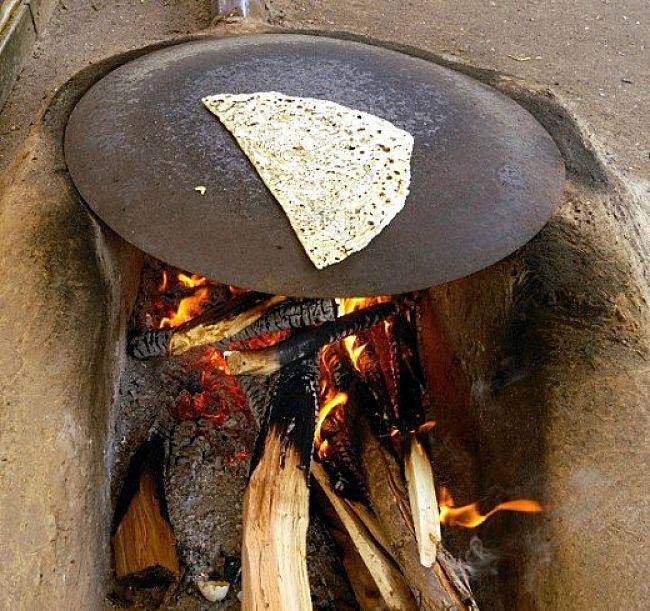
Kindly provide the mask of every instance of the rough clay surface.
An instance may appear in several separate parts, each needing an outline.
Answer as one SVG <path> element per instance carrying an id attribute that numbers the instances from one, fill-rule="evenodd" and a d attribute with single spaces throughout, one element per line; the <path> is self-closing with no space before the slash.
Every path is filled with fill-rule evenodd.
<path id="1" fill-rule="evenodd" d="M 470 409 L 466 418 L 477 435 L 469 450 L 480 455 L 486 487 L 493 483 L 512 492 L 538 484 L 551 508 L 526 560 L 512 555 L 503 585 L 519 583 L 519 590 L 510 592 L 504 609 L 643 609 L 648 603 L 648 538 L 648 331 L 647 232 L 648 127 L 644 112 L 648 78 L 646 4 L 631 0 L 620 2 L 487 3 L 465 0 L 460 3 L 289 2 L 272 0 L 273 19 L 286 25 L 349 30 L 423 48 L 454 61 L 531 78 L 554 87 L 557 99 L 544 87 L 518 86 L 516 81 L 476 70 L 476 75 L 510 93 L 538 117 L 560 144 L 570 170 L 565 202 L 552 222 L 522 253 L 484 272 L 433 291 L 440 322 L 439 333 Z M 117 285 L 133 288 L 136 256 L 100 230 L 73 194 L 59 149 L 66 106 L 84 80 L 63 91 L 42 123 L 38 113 L 65 80 L 92 61 L 206 24 L 207 2 L 89 2 L 62 0 L 0 118 L 0 162 L 7 171 L 0 179 L 1 272 L 2 409 L 0 413 L 0 535 L 3 551 L 1 609 L 100 608 L 107 549 L 96 542 L 106 533 L 108 490 L 95 484 L 104 477 L 106 412 L 115 370 L 105 365 L 122 350 L 123 327 L 108 315 L 129 305 Z M 38 124 L 25 142 L 30 123 Z M 483 530 L 486 545 L 496 545 Z"/>

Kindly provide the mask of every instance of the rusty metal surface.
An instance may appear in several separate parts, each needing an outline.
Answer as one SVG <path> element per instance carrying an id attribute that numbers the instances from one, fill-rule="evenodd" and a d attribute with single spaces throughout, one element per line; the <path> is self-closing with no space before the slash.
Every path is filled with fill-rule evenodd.
<path id="1" fill-rule="evenodd" d="M 446 282 L 477 271 L 516 250 L 539 231 L 560 201 L 565 169 L 552 139 L 528 113 L 511 100 L 477 81 L 433 63 L 379 47 L 325 37 L 289 34 L 270 34 L 198 41 L 159 50 L 120 67 L 92 87 L 72 113 L 65 136 L 66 161 L 78 190 L 95 213 L 121 236 L 149 254 L 180 267 L 227 283 L 275 294 L 322 297 L 400 293 Z M 229 133 L 202 105 L 200 97 L 221 92 L 240 93 L 272 90 L 294 95 L 329 99 L 382 117 L 415 135 L 411 189 L 403 210 L 369 246 L 340 263 L 319 271 L 309 261 L 282 211 Z M 200 184 L 207 188 L 204 197 L 193 189 Z"/>

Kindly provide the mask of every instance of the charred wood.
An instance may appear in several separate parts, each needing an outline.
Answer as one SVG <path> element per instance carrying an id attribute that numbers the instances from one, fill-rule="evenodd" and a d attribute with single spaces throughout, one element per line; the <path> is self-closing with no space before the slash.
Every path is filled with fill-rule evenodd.
<path id="1" fill-rule="evenodd" d="M 318 435 L 320 445 L 318 455 L 334 489 L 345 498 L 358 501 L 367 502 L 367 491 L 360 467 L 359 446 L 356 429 L 344 405 L 338 405 L 321 420 Z M 325 367 L 333 390 L 337 393 L 349 393 L 356 380 L 356 374 L 341 357 L 343 351 L 333 344 L 327 350 Z"/>
<path id="2" fill-rule="evenodd" d="M 131 338 L 128 347 L 129 353 L 136 358 L 144 360 L 169 353 L 178 354 L 197 346 L 217 342 L 237 333 L 257 320 L 271 307 L 283 301 L 284 297 L 272 296 L 256 293 L 246 293 L 224 302 L 210 306 L 200 315 L 173 329 L 165 329 L 151 330 Z"/>
<path id="3" fill-rule="evenodd" d="M 360 343 L 366 342 L 365 348 L 358 357 L 357 371 L 353 374 L 356 379 L 355 388 L 359 404 L 369 417 L 371 425 L 376 435 L 387 448 L 392 448 L 391 432 L 397 428 L 397 415 L 382 374 L 379 357 L 367 334 L 358 334 Z"/>
<path id="4" fill-rule="evenodd" d="M 418 357 L 416 329 L 415 325 L 404 316 L 400 316 L 395 319 L 393 330 L 397 352 L 395 356 L 397 392 L 399 415 L 399 426 L 404 442 L 425 422 L 429 399 L 426 391 L 424 374 Z M 411 314 L 408 311 L 405 315 Z"/>
<path id="5" fill-rule="evenodd" d="M 168 350 L 171 355 L 180 354 L 195 347 L 215 343 L 230 337 L 236 334 L 259 319 L 270 308 L 284 301 L 284 296 L 271 296 L 253 293 L 248 293 L 228 301 L 215 308 L 206 310 L 199 316 L 176 328 L 175 332 L 170 336 Z"/>
<path id="6" fill-rule="evenodd" d="M 334 343 L 347 336 L 368 328 L 397 313 L 400 309 L 400 304 L 396 302 L 388 302 L 357 311 L 342 317 L 334 321 L 325 323 L 317 327 L 312 327 L 296 333 L 286 340 L 270 348 L 261 350 L 239 351 L 226 351 L 225 356 L 230 369 L 235 375 L 250 374 L 269 374 L 280 369 L 288 363 L 316 353 L 324 345 Z"/>
<path id="7" fill-rule="evenodd" d="M 336 317 L 336 305 L 334 300 L 319 299 L 290 300 L 273 308 L 257 320 L 239 332 L 218 343 L 214 346 L 224 351 L 231 343 L 245 341 L 257 336 L 284 330 L 298 329 L 305 327 L 319 325 L 326 322 L 333 321 Z"/>
<path id="8" fill-rule="evenodd" d="M 272 396 L 272 390 L 277 382 L 277 373 L 267 376 L 260 376 L 246 375 L 238 376 L 238 381 L 246 396 L 249 407 L 254 417 L 258 431 L 267 414 Z"/>
<path id="9" fill-rule="evenodd" d="M 338 420 L 336 429 L 330 434 L 324 433 L 324 441 L 327 445 L 323 458 L 323 466 L 329 477 L 332 487 L 340 494 L 346 498 L 354 501 L 367 502 L 368 494 L 360 466 L 360 459 L 358 449 L 358 444 L 354 443 L 351 432 L 347 424 Z"/>
<path id="10" fill-rule="evenodd" d="M 131 338 L 128 345 L 129 354 L 134 357 L 140 360 L 145 360 L 166 354 L 169 341 L 174 329 L 159 329 L 157 330 L 150 330 L 140 335 Z"/>

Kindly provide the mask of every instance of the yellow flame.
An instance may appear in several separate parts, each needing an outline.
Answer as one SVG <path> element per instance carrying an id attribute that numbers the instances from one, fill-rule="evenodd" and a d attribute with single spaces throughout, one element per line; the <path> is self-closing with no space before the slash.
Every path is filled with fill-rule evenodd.
<path id="1" fill-rule="evenodd" d="M 530 513 L 539 513 L 543 511 L 542 505 L 536 501 L 527 499 L 520 499 L 508 501 L 499 504 L 485 514 L 481 514 L 478 507 L 478 503 L 473 503 L 459 507 L 455 507 L 453 498 L 447 488 L 441 487 L 439 494 L 439 521 L 447 526 L 457 526 L 467 528 L 474 528 L 482 524 L 493 515 L 499 511 L 512 511 Z"/>
<path id="2" fill-rule="evenodd" d="M 162 319 L 159 326 L 160 328 L 171 327 L 176 327 L 193 318 L 200 314 L 202 310 L 202 306 L 209 300 L 209 292 L 207 287 L 200 288 L 192 295 L 181 299 L 177 311 L 170 316 Z"/>
<path id="3" fill-rule="evenodd" d="M 192 274 L 193 275 L 188 275 L 184 273 L 179 273 L 177 276 L 178 281 L 184 286 L 188 288 L 193 288 L 205 285 L 207 283 L 207 279 L 204 277 Z"/>
<path id="4" fill-rule="evenodd" d="M 315 429 L 315 444 L 318 449 L 319 457 L 322 457 L 321 454 L 324 450 L 323 445 L 326 441 L 321 438 L 321 428 L 325 420 L 334 409 L 347 403 L 348 397 L 347 393 L 343 392 L 338 392 L 325 401 L 320 409 Z"/>

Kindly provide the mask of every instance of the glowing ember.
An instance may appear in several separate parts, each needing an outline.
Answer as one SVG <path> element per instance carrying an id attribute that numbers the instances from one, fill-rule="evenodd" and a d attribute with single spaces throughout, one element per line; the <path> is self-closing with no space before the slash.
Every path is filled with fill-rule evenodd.
<path id="1" fill-rule="evenodd" d="M 247 414 L 247 402 L 242 390 L 235 378 L 231 375 L 221 352 L 213 348 L 207 348 L 192 365 L 192 370 L 199 373 L 194 385 L 181 391 L 177 398 L 171 411 L 173 416 L 181 420 L 192 420 L 200 418 L 205 418 L 213 422 L 216 426 L 223 424 L 228 417 L 235 411 L 241 411 Z"/>
<path id="2" fill-rule="evenodd" d="M 290 330 L 278 330 L 280 331 L 271 332 L 250 338 L 246 340 L 232 343 L 228 346 L 228 350 L 256 350 L 272 346 L 288 338 L 291 333 Z"/>
<path id="3" fill-rule="evenodd" d="M 474 503 L 459 507 L 455 507 L 454 501 L 449 491 L 442 486 L 439 492 L 439 518 L 441 523 L 447 526 L 457 526 L 465 528 L 474 528 L 482 524 L 493 515 L 499 511 L 512 511 L 530 513 L 541 513 L 543 510 L 542 506 L 537 501 L 526 499 L 521 499 L 504 502 L 499 504 L 485 514 L 481 514 L 478 507 L 478 503 Z"/>
<path id="4" fill-rule="evenodd" d="M 198 289 L 195 293 L 190 296 L 181 299 L 177 310 L 169 316 L 162 318 L 159 325 L 160 328 L 167 328 L 176 327 L 193 318 L 200 314 L 204 306 L 209 300 L 209 291 L 207 287 L 203 287 Z"/>

